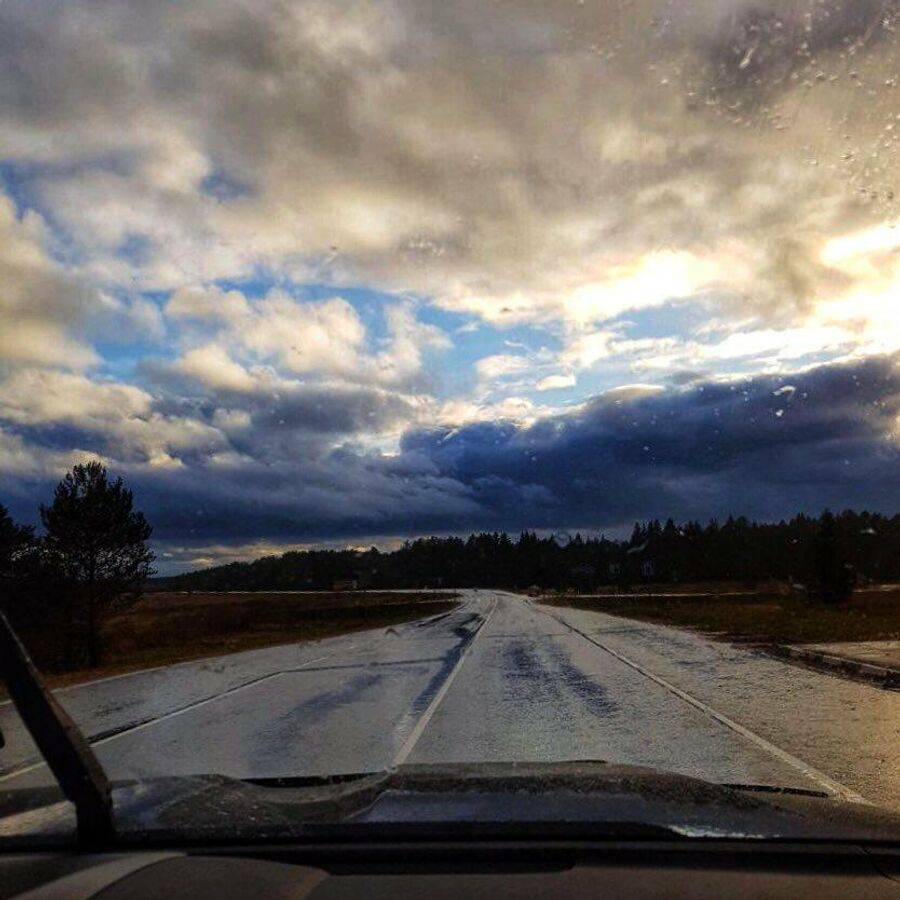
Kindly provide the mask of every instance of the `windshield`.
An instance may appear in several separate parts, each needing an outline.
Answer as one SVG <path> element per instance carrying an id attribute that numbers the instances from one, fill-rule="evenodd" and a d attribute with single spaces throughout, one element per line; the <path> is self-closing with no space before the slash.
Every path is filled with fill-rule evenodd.
<path id="1" fill-rule="evenodd" d="M 113 783 L 199 775 L 272 783 L 436 765 L 597 761 L 765 792 L 780 790 L 900 813 L 900 191 L 900 4 L 891 0 L 441 0 L 221 0 L 3 0 L 0 24 L 0 608 Z M 54 784 L 53 775 L 11 702 L 1 703 L 0 794 Z"/>

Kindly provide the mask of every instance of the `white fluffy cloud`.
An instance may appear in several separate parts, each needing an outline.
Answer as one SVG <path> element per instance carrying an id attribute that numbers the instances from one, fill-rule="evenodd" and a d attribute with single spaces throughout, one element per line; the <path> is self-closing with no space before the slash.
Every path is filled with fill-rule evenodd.
<path id="1" fill-rule="evenodd" d="M 355 307 L 339 296 L 320 301 L 301 301 L 276 290 L 257 300 L 247 300 L 238 290 L 225 292 L 213 287 L 182 289 L 174 293 L 165 310 L 170 318 L 187 321 L 195 330 L 185 329 L 185 341 L 194 333 L 210 341 L 191 347 L 172 368 L 209 386 L 237 390 L 251 390 L 256 379 L 233 358 L 234 353 L 257 365 L 268 365 L 286 377 L 321 377 L 360 383 L 403 386 L 420 376 L 424 355 L 430 350 L 447 350 L 452 344 L 440 329 L 420 321 L 409 304 L 397 302 L 383 310 L 387 335 L 382 348 L 377 347 Z"/>
<path id="2" fill-rule="evenodd" d="M 161 413 L 155 409 L 152 397 L 143 390 L 129 385 L 98 381 L 81 374 L 47 369 L 20 369 L 0 382 L 0 420 L 25 429 L 46 426 L 66 426 L 72 429 L 77 446 L 126 463 L 156 466 L 178 465 L 181 455 L 198 451 L 205 454 L 225 446 L 224 437 L 217 429 L 194 417 Z"/>
<path id="3" fill-rule="evenodd" d="M 520 355 L 501 354 L 481 358 L 476 365 L 476 370 L 481 379 L 491 381 L 507 376 L 520 374 L 528 370 L 531 364 L 528 358 Z"/>
<path id="4" fill-rule="evenodd" d="M 536 388 L 539 391 L 560 390 L 573 387 L 576 383 L 576 377 L 571 374 L 556 374 L 544 377 L 537 383 Z"/>
<path id="5" fill-rule="evenodd" d="M 150 412 L 151 398 L 143 391 L 130 385 L 96 382 L 81 374 L 42 369 L 20 369 L 0 384 L 0 416 L 8 421 L 28 425 L 62 422 L 73 424 L 89 424 L 94 426 L 128 417 L 145 416 Z"/>
<path id="6" fill-rule="evenodd" d="M 253 390 L 257 382 L 245 368 L 231 358 L 223 347 L 215 344 L 209 344 L 191 348 L 171 368 L 175 372 L 215 390 L 243 392 Z"/>
<path id="7" fill-rule="evenodd" d="M 97 298 L 86 285 L 54 263 L 47 250 L 49 236 L 43 220 L 33 212 L 18 218 L 12 201 L 0 194 L 0 326 L 0 363 L 37 363 L 79 369 L 94 363 L 98 358 L 91 348 L 76 336 L 74 329 L 89 313 Z"/>

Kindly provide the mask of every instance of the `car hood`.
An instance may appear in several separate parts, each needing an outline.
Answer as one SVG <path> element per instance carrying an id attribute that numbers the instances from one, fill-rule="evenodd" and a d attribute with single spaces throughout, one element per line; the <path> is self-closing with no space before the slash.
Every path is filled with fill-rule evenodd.
<path id="1" fill-rule="evenodd" d="M 760 786 L 726 786 L 640 767 L 591 762 L 406 765 L 389 771 L 325 778 L 293 778 L 246 781 L 211 775 L 115 782 L 113 787 L 116 839 L 121 846 L 242 841 L 365 839 L 525 838 L 558 836 L 569 839 L 738 838 L 806 840 L 900 841 L 900 817 L 865 804 L 847 802 L 811 791 Z M 72 808 L 53 787 L 0 793 L 0 843 L 5 846 L 62 844 L 74 840 L 75 820 Z"/>

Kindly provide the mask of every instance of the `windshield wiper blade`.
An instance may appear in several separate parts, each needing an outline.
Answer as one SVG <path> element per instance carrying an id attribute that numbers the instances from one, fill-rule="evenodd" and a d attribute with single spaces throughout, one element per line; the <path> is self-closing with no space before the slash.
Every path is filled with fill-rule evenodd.
<path id="1" fill-rule="evenodd" d="M 0 669 L 15 707 L 67 799 L 75 805 L 78 843 L 83 847 L 98 848 L 112 844 L 115 835 L 113 821 L 110 783 L 88 742 L 72 719 L 50 692 L 5 615 L 0 611 Z"/>
<path id="2" fill-rule="evenodd" d="M 743 783 L 722 783 L 721 786 L 732 790 L 794 796 L 806 796 L 821 799 L 830 799 L 831 795 L 821 790 L 790 786 L 780 786 L 763 784 Z"/>
<path id="3" fill-rule="evenodd" d="M 357 773 L 328 775 L 278 776 L 252 777 L 239 779 L 244 783 L 263 787 L 286 788 L 329 787 L 355 782 L 385 774 L 384 772 L 373 771 Z"/>

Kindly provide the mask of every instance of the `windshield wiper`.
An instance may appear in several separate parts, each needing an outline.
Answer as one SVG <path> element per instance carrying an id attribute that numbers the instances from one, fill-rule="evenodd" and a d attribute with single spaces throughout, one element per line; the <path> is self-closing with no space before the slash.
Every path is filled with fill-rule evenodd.
<path id="1" fill-rule="evenodd" d="M 781 786 L 764 784 L 744 783 L 722 783 L 721 787 L 739 791 L 795 796 L 805 796 L 820 799 L 830 799 L 831 795 L 824 791 L 792 786 Z"/>
<path id="2" fill-rule="evenodd" d="M 49 690 L 4 614 L 0 611 L 0 671 L 6 683 L 11 700 L 65 796 L 75 807 L 78 845 L 94 849 L 111 845 L 115 836 L 113 820 L 110 783 L 84 735 Z"/>

